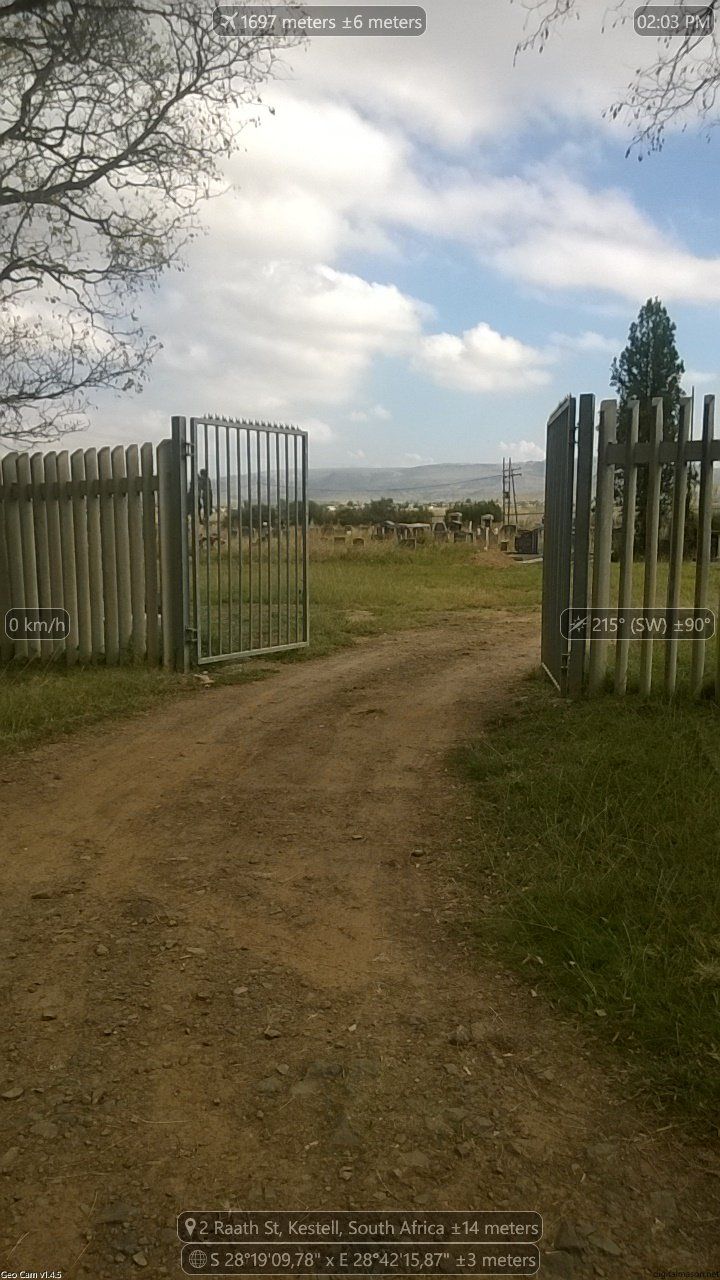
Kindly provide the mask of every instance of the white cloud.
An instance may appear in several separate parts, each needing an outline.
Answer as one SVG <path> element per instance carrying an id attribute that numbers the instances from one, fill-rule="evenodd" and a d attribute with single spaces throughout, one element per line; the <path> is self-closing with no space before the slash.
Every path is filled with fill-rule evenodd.
<path id="1" fill-rule="evenodd" d="M 531 461 L 542 461 L 545 457 L 545 450 L 539 445 L 531 441 L 522 440 L 512 443 L 500 441 L 499 448 L 503 456 L 510 457 L 514 462 Z"/>
<path id="2" fill-rule="evenodd" d="M 357 410 L 350 412 L 348 416 L 351 421 L 356 422 L 367 422 L 373 419 L 387 421 L 391 419 L 392 415 L 388 409 L 380 403 L 364 410 Z"/>
<path id="3" fill-rule="evenodd" d="M 410 463 L 412 465 L 431 465 L 434 461 L 434 457 L 424 456 L 418 453 L 410 452 L 403 454 L 403 461 Z"/>
<path id="4" fill-rule="evenodd" d="M 580 333 L 572 335 L 560 333 L 551 333 L 549 341 L 550 345 L 565 351 L 585 353 L 598 353 L 617 354 L 622 348 L 623 344 L 616 339 L 610 338 L 591 330 L 587 330 Z"/>
<path id="5" fill-rule="evenodd" d="M 451 389 L 475 392 L 505 391 L 544 385 L 551 379 L 546 366 L 550 359 L 548 355 L 511 337 L 502 335 L 494 330 L 484 321 L 460 336 L 447 333 L 434 334 L 420 339 L 415 365 L 440 385 Z"/>
<path id="6" fill-rule="evenodd" d="M 420 330 L 423 306 L 392 285 L 375 283 L 329 267 L 284 261 L 261 264 L 243 262 L 243 269 L 232 273 L 207 259 L 192 273 L 193 329 L 178 328 L 158 362 L 160 371 L 176 380 L 182 376 L 192 387 L 194 401 L 222 413 L 265 414 L 277 417 L 314 413 L 319 407 L 343 403 L 356 389 L 373 358 L 380 352 L 400 353 L 413 348 Z M 165 329 L 177 326 L 174 315 L 159 315 Z"/>

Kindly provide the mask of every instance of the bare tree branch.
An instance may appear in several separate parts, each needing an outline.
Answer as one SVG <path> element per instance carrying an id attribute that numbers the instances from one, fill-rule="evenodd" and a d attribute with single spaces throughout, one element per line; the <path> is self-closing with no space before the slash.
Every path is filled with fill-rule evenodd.
<path id="1" fill-rule="evenodd" d="M 608 106 L 605 115 L 611 119 L 624 118 L 634 133 L 626 154 L 661 150 L 669 127 L 687 128 L 689 124 L 701 120 L 709 131 L 718 125 L 718 95 L 720 91 L 720 32 L 699 26 L 681 35 L 665 36 L 658 40 L 658 56 L 648 65 L 638 70 L 620 99 Z M 519 0 L 527 13 L 528 35 L 517 44 L 516 57 L 528 51 L 542 52 L 554 30 L 572 17 L 580 18 L 579 0 Z M 617 0 L 606 12 L 604 27 L 629 24 L 637 4 L 628 0 Z M 720 0 L 709 0 L 700 10 L 700 17 L 714 18 L 720 9 Z M 675 7 L 680 13 L 684 7 L 682 0 L 676 0 Z M 648 42 L 647 37 L 639 37 L 645 47 Z"/>
<path id="2" fill-rule="evenodd" d="M 216 27 L 208 0 L 14 0 L 0 4 L 0 207 L 0 302 L 5 320 L 0 335 L 0 435 L 35 437 L 83 416 L 89 393 L 102 387 L 138 388 L 158 343 L 138 326 L 132 307 L 134 297 L 154 284 L 196 232 L 199 204 L 218 188 L 222 161 L 235 148 L 239 132 L 260 104 L 259 92 L 288 39 L 265 31 L 239 36 Z"/>

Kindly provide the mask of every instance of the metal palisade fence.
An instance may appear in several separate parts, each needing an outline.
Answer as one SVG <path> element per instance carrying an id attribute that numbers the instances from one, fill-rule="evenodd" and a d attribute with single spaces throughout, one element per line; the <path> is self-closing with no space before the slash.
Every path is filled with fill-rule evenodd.
<path id="1" fill-rule="evenodd" d="M 210 418 L 191 420 L 189 437 L 184 417 L 175 417 L 170 438 L 154 444 L 29 453 L 10 452 L 0 461 L 0 623 L 0 661 L 47 659 L 67 663 L 140 661 L 182 670 L 190 665 L 301 647 L 308 643 L 307 498 L 307 435 L 294 428 Z M 61 635 L 43 629 L 42 615 L 64 611 L 68 629 Z M 17 633 L 6 623 L 11 614 L 38 615 L 38 625 Z"/>
<path id="2" fill-rule="evenodd" d="M 713 691 L 720 701 L 720 647 L 716 633 L 717 583 L 712 584 L 713 530 L 712 526 L 713 464 L 720 459 L 720 440 L 714 439 L 714 396 L 704 397 L 701 438 L 693 439 L 693 399 L 682 397 L 676 429 L 665 430 L 662 398 L 648 404 L 646 439 L 640 439 L 640 403 L 628 404 L 626 438 L 618 440 L 618 404 L 614 399 L 601 402 L 596 431 L 595 396 L 566 397 L 548 420 L 547 439 L 541 659 L 544 669 L 563 694 L 596 693 L 610 687 L 621 696 L 631 687 L 646 695 L 658 687 L 671 696 L 683 682 L 694 696 Z M 644 471 L 643 506 L 638 501 L 638 476 Z M 715 658 L 710 662 L 708 637 L 714 635 Z M 697 488 L 689 489 L 692 468 Z"/>

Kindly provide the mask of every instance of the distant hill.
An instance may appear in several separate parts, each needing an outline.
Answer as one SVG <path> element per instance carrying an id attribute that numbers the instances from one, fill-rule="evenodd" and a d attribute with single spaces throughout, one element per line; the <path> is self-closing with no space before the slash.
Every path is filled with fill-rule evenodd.
<path id="1" fill-rule="evenodd" d="M 502 481 L 502 464 L 451 464 L 447 463 L 398 468 L 362 468 L 310 469 L 308 485 L 309 497 L 320 503 L 363 501 L 383 497 L 393 498 L 396 502 L 437 503 L 475 499 L 501 499 Z M 544 497 L 545 462 L 526 462 L 519 465 L 522 475 L 515 481 L 518 503 L 523 499 L 535 501 Z"/>

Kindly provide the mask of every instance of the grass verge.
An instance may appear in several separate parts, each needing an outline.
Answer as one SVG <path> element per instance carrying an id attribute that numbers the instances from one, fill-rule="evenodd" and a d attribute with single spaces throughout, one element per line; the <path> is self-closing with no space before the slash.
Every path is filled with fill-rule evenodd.
<path id="1" fill-rule="evenodd" d="M 471 926 L 479 946 L 510 962 L 566 1009 L 603 1028 L 603 1037 L 617 1044 L 638 1070 L 640 1081 L 656 1098 L 693 1115 L 705 1128 L 717 1123 L 720 1094 L 720 878 L 718 874 L 720 719 L 712 705 L 646 703 L 601 698 L 589 703 L 563 704 L 538 682 L 528 686 L 521 717 L 509 719 L 459 757 L 477 798 L 474 835 L 467 867 L 473 902 Z"/>
<path id="2" fill-rule="evenodd" d="M 276 657 L 273 662 L 305 660 L 330 653 L 361 638 L 434 623 L 449 612 L 498 607 L 523 608 L 540 606 L 541 565 L 520 565 L 498 555 L 487 555 L 468 545 L 430 546 L 411 551 L 389 544 L 373 544 L 364 548 L 338 549 L 317 544 L 311 548 L 311 648 Z M 72 731 L 104 720 L 143 712 L 171 697 L 197 690 L 198 684 L 192 677 L 136 665 L 84 668 L 31 664 L 0 669 L 0 755 L 61 738 Z M 259 666 L 252 660 L 206 668 L 215 683 L 235 683 L 267 674 L 269 662 L 266 657 Z"/>

